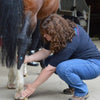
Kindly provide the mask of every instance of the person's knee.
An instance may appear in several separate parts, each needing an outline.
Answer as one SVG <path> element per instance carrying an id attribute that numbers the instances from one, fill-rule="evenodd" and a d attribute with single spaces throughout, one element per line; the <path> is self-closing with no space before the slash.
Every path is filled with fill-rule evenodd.
<path id="1" fill-rule="evenodd" d="M 70 64 L 70 66 L 65 65 L 62 63 L 61 63 L 57 66 L 56 71 L 56 72 L 59 76 L 60 75 L 62 74 L 66 76 L 70 74 L 71 73 L 73 73 L 73 68 Z"/>
<path id="2" fill-rule="evenodd" d="M 58 76 L 68 84 L 69 83 L 68 80 L 70 76 L 72 73 L 71 69 L 69 68 L 71 67 L 66 65 L 62 63 L 60 64 L 56 67 L 56 72 Z"/>
<path id="3" fill-rule="evenodd" d="M 61 74 L 63 70 L 62 69 L 63 65 L 62 67 L 62 64 L 58 64 L 60 65 L 57 65 L 56 70 L 56 72 L 59 76 L 60 72 Z"/>

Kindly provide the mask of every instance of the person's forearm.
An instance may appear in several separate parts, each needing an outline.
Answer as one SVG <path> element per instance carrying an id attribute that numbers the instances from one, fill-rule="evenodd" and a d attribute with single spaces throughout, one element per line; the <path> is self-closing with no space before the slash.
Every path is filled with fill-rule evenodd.
<path id="1" fill-rule="evenodd" d="M 49 56 L 51 52 L 50 51 L 45 49 L 41 49 L 41 50 L 37 52 L 32 55 L 28 56 L 29 62 L 35 61 L 39 61 L 44 59 L 48 57 Z"/>
<path id="2" fill-rule="evenodd" d="M 53 74 L 55 71 L 56 70 L 56 67 L 53 67 L 51 65 L 48 65 L 48 67 L 46 67 L 45 69 L 43 69 L 39 76 L 37 78 L 32 84 L 33 87 L 36 88 L 42 84 L 43 83 Z M 50 67 L 49 67 L 50 66 Z"/>

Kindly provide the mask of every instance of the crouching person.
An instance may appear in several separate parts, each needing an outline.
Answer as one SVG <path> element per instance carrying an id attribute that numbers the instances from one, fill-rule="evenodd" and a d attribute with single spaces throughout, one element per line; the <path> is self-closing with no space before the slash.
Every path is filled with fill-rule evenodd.
<path id="1" fill-rule="evenodd" d="M 82 81 L 85 80 L 91 79 L 95 78 L 100 75 L 100 53 L 88 35 L 82 27 L 69 20 L 66 20 L 64 19 L 60 16 L 56 14 L 52 14 L 47 18 L 42 21 L 40 25 L 40 29 L 42 34 L 43 39 L 45 43 L 44 48 L 32 55 L 28 56 L 25 57 L 25 59 L 24 63 L 26 63 L 34 61 L 39 61 L 45 59 L 45 64 L 46 62 L 47 67 L 43 69 L 39 76 L 37 78 L 33 83 L 27 84 L 27 88 L 23 93 L 22 95 L 25 97 L 28 97 L 35 92 L 36 89 L 44 82 L 55 72 L 57 73 L 59 77 L 63 80 L 69 85 L 69 89 L 73 89 L 74 93 L 71 99 L 70 97 L 69 100 L 85 100 L 88 96 L 89 91 L 87 85 Z"/>

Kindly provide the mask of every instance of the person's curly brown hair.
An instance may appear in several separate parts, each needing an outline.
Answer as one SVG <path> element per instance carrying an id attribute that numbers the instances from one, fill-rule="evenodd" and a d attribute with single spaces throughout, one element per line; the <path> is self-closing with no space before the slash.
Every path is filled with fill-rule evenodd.
<path id="1" fill-rule="evenodd" d="M 45 19 L 41 21 L 40 26 L 40 30 L 42 34 L 42 37 L 45 33 L 50 35 L 52 39 L 50 43 L 50 49 L 53 53 L 57 53 L 58 52 L 62 49 L 66 47 L 67 43 L 67 41 L 70 41 L 71 42 L 73 37 L 75 34 L 74 28 L 76 27 L 76 24 L 73 22 L 67 19 L 68 20 L 66 20 L 59 15 L 55 14 L 53 14 L 51 15 Z M 47 42 L 44 38 L 42 39 L 46 42 Z"/>

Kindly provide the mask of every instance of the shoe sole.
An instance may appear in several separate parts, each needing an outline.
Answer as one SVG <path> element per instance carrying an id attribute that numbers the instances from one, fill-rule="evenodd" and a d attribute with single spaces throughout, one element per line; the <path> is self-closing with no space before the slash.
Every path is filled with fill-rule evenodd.
<path id="1" fill-rule="evenodd" d="M 89 96 L 89 94 L 88 92 L 86 96 L 85 95 L 83 100 L 87 100 Z M 69 100 L 75 100 L 77 99 L 69 98 Z"/>

